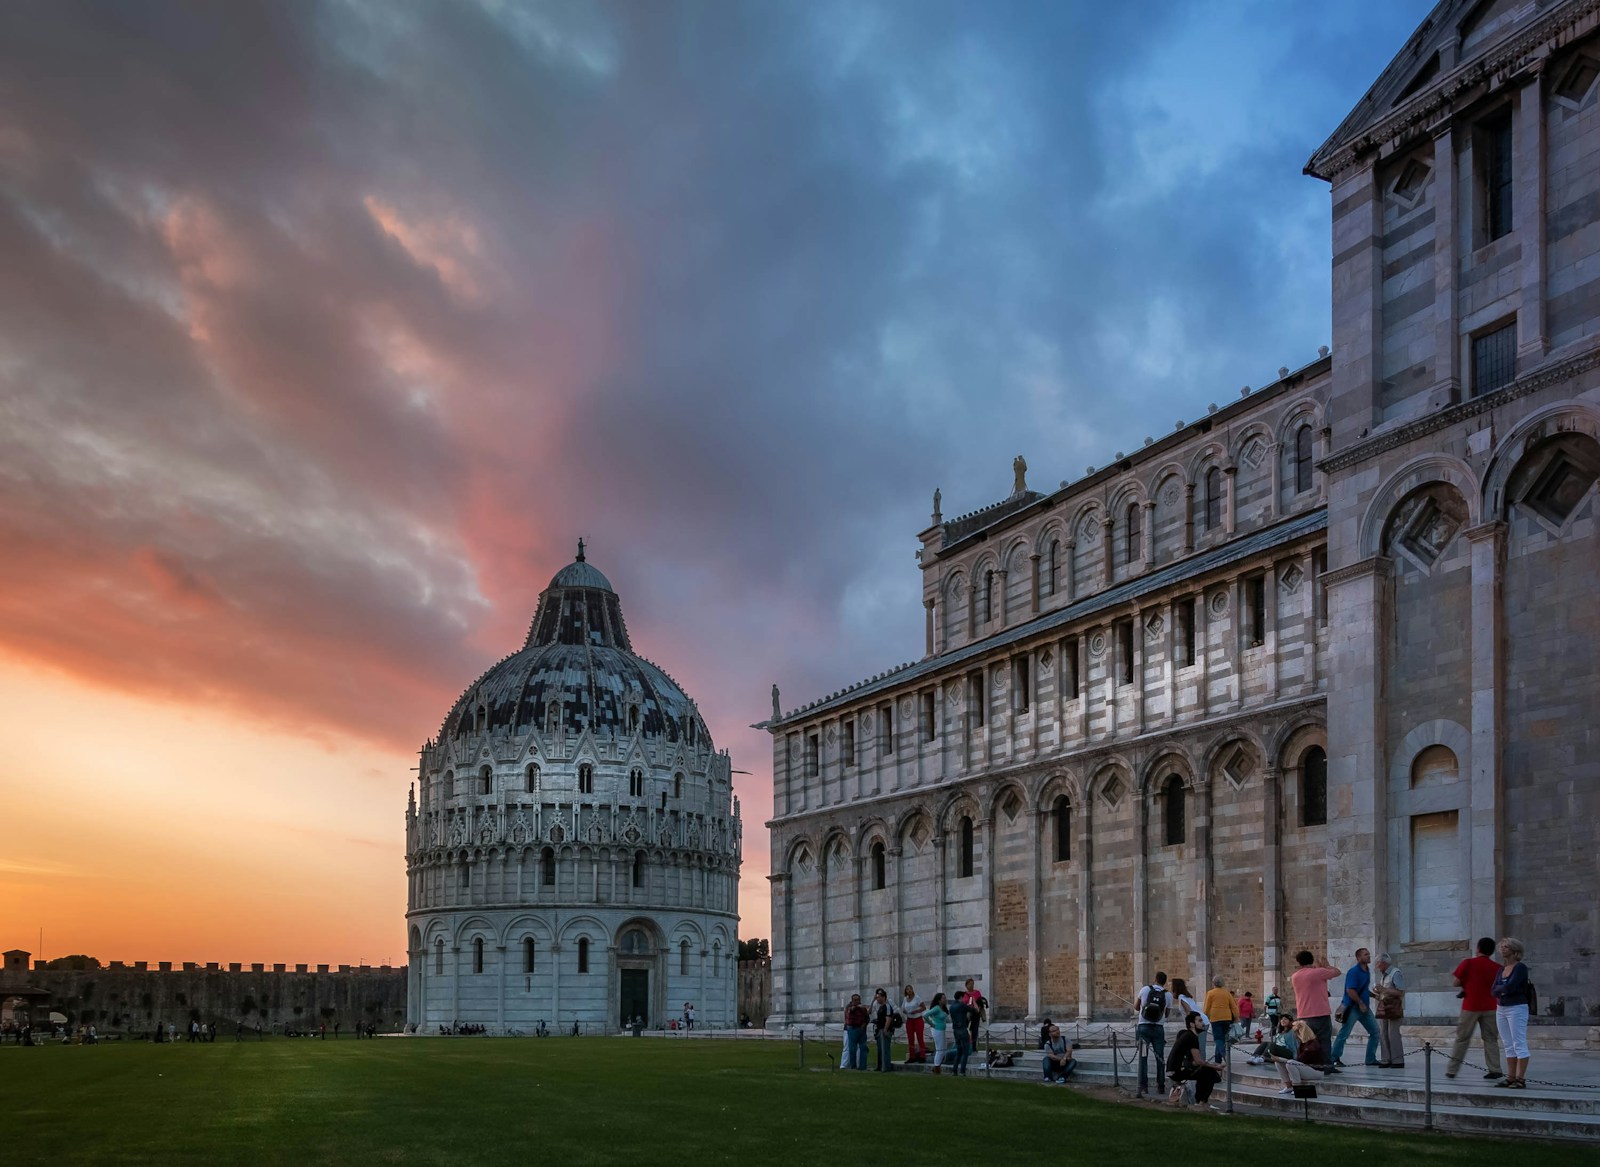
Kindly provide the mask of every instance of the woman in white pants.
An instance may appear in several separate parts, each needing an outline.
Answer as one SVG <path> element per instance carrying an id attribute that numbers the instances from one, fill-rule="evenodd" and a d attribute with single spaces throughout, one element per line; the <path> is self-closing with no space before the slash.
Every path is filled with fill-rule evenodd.
<path id="1" fill-rule="evenodd" d="M 1519 940 L 1507 936 L 1501 940 L 1499 948 L 1504 964 L 1491 987 L 1491 992 L 1497 1001 L 1496 1020 L 1501 1045 L 1506 1061 L 1506 1077 L 1495 1084 L 1500 1088 L 1525 1089 L 1525 1077 L 1530 1056 L 1527 1044 L 1527 1029 L 1532 991 L 1528 968 L 1523 962 L 1524 948 Z"/>
<path id="2" fill-rule="evenodd" d="M 950 1015 L 945 1005 L 945 995 L 941 992 L 935 994 L 922 1017 L 932 1032 L 934 1047 L 934 1074 L 940 1074 L 945 1052 L 949 1038 Z"/>
<path id="3" fill-rule="evenodd" d="M 1315 1033 L 1304 1020 L 1296 1020 L 1292 1027 L 1297 1043 L 1295 1058 L 1285 1058 L 1274 1054 L 1272 1059 L 1284 1084 L 1284 1088 L 1278 1093 L 1287 1096 L 1293 1095 L 1295 1086 L 1309 1082 L 1314 1084 L 1324 1076 L 1321 1067 L 1327 1062 L 1326 1054 Z"/>

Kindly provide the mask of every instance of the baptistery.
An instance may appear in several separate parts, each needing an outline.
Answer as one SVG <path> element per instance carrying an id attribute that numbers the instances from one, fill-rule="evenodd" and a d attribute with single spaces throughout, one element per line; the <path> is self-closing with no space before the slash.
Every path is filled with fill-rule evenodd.
<path id="1" fill-rule="evenodd" d="M 502 1033 L 620 1026 L 639 1018 L 652 1027 L 679 1019 L 692 1004 L 698 1025 L 732 1025 L 736 999 L 738 892 L 742 842 L 738 800 L 732 796 L 730 757 L 716 748 L 695 704 L 663 669 L 633 653 L 618 596 L 604 575 L 587 561 L 581 541 L 576 560 L 557 573 L 541 595 L 525 644 L 471 684 L 447 713 L 437 738 L 424 744 L 406 815 L 409 955 L 408 1016 L 419 1033 L 467 1025 Z"/>

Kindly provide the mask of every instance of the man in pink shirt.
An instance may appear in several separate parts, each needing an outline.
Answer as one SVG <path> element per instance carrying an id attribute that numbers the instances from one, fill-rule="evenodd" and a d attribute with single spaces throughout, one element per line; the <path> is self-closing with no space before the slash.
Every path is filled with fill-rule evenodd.
<path id="1" fill-rule="evenodd" d="M 1330 1049 L 1332 1037 L 1331 1013 L 1327 986 L 1329 982 L 1343 975 L 1340 969 L 1329 966 L 1318 966 L 1310 950 L 1303 950 L 1296 955 L 1297 969 L 1290 978 L 1295 998 L 1296 1019 L 1305 1021 L 1316 1035 L 1324 1050 Z M 1325 1072 L 1338 1072 L 1328 1067 Z"/>

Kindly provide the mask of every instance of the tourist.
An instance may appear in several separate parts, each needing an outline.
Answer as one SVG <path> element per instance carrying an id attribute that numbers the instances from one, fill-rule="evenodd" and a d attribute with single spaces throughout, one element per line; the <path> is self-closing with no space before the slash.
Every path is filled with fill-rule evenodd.
<path id="1" fill-rule="evenodd" d="M 917 995 L 912 985 L 906 984 L 903 990 L 902 1009 L 908 1047 L 907 1064 L 924 1063 L 927 1059 L 924 1016 L 926 1009 L 924 1002 Z"/>
<path id="2" fill-rule="evenodd" d="M 1268 1020 L 1268 1032 L 1275 1032 L 1278 1027 L 1278 1020 L 1281 1015 L 1281 1000 L 1277 987 L 1274 985 L 1265 1002 Z"/>
<path id="3" fill-rule="evenodd" d="M 1148 1058 L 1154 1054 L 1158 1094 L 1165 1092 L 1165 1021 L 1169 1013 L 1171 1000 L 1167 987 L 1167 973 L 1158 971 L 1153 982 L 1143 987 L 1137 995 L 1135 1035 L 1139 1061 L 1138 1097 L 1146 1097 L 1148 1088 Z"/>
<path id="4" fill-rule="evenodd" d="M 1073 1048 L 1061 1034 L 1058 1026 L 1051 1024 L 1043 1050 L 1043 1078 L 1046 1083 L 1065 1083 L 1075 1070 L 1076 1064 L 1073 1054 Z"/>
<path id="5" fill-rule="evenodd" d="M 1404 1068 L 1404 1055 L 1401 1028 L 1404 1011 L 1405 987 L 1400 969 L 1392 963 L 1389 952 L 1380 952 L 1376 962 L 1376 971 L 1371 984 L 1371 994 L 1374 999 L 1373 1010 L 1379 1030 L 1380 1041 L 1379 1068 Z"/>
<path id="6" fill-rule="evenodd" d="M 1200 1016 L 1203 1034 L 1210 1031 L 1210 1020 L 1199 1003 L 1191 994 L 1184 978 L 1172 978 L 1173 996 L 1180 1009 L 1185 1024 L 1187 1024 L 1191 1016 Z M 1204 1047 L 1202 1042 L 1201 1052 L 1203 1053 Z"/>
<path id="7" fill-rule="evenodd" d="M 1522 942 L 1506 936 L 1500 941 L 1499 952 L 1504 963 L 1491 987 L 1491 993 L 1497 1002 L 1496 1018 L 1500 1042 L 1504 1050 L 1506 1062 L 1506 1077 L 1495 1085 L 1517 1089 L 1526 1089 L 1525 1076 L 1530 1057 L 1527 1041 L 1527 1030 L 1531 1002 L 1534 990 L 1527 967 L 1523 962 L 1524 950 Z"/>
<path id="8" fill-rule="evenodd" d="M 1274 1054 L 1273 1061 L 1285 1086 L 1279 1093 L 1286 1096 L 1294 1096 L 1296 1086 L 1317 1081 L 1326 1070 L 1327 1052 L 1310 1026 L 1304 1020 L 1293 1022 L 1293 1032 L 1297 1045 L 1296 1051 L 1290 1058 Z"/>
<path id="9" fill-rule="evenodd" d="M 875 991 L 871 1011 L 872 1028 L 877 1062 L 874 1070 L 888 1073 L 892 1068 L 892 1038 L 896 1013 L 889 1001 L 886 990 L 880 988 Z"/>
<path id="10" fill-rule="evenodd" d="M 1038 1040 L 1038 1048 L 1043 1049 L 1049 1039 L 1050 1030 L 1054 1024 L 1052 1018 L 1044 1017 L 1041 1023 Z"/>
<path id="11" fill-rule="evenodd" d="M 1257 1046 L 1248 1061 L 1252 1065 L 1260 1065 L 1275 1057 L 1295 1058 L 1299 1042 L 1295 1034 L 1293 1019 L 1287 1015 L 1280 1015 L 1276 1026 L 1271 1034 Z"/>
<path id="12" fill-rule="evenodd" d="M 694 1030 L 698 1017 L 697 1007 L 693 1003 L 689 1003 L 687 1007 L 688 1025 L 689 1029 Z"/>
<path id="13" fill-rule="evenodd" d="M 1209 1019 L 1213 1042 L 1213 1060 L 1224 1062 L 1234 1023 L 1240 1018 L 1234 996 L 1225 986 L 1225 979 L 1219 975 L 1213 979 L 1213 985 L 1206 995 L 1203 1011 Z"/>
<path id="14" fill-rule="evenodd" d="M 1203 1014 L 1196 1010 L 1186 1018 L 1184 1030 L 1177 1038 L 1167 1062 L 1167 1074 L 1175 1085 L 1170 1100 L 1174 1105 L 1181 1104 L 1185 1084 L 1192 1081 L 1195 1086 L 1196 1102 L 1203 1105 L 1208 1102 L 1212 1089 L 1220 1080 L 1223 1063 L 1203 1061 Z"/>
<path id="15" fill-rule="evenodd" d="M 1332 1047 L 1332 1065 L 1343 1069 L 1342 1055 L 1349 1033 L 1358 1022 L 1366 1032 L 1368 1041 L 1364 1061 L 1367 1066 L 1377 1066 L 1380 1041 L 1378 1028 L 1371 1012 L 1370 995 L 1370 951 L 1360 947 L 1355 954 L 1356 963 L 1347 971 L 1342 1004 L 1343 1020 Z"/>
<path id="16" fill-rule="evenodd" d="M 1500 964 L 1492 958 L 1497 945 L 1491 936 L 1477 940 L 1476 955 L 1460 961 L 1452 976 L 1462 1002 L 1455 1041 L 1451 1051 L 1445 1077 L 1454 1079 L 1470 1043 L 1473 1030 L 1479 1031 L 1487 1064 L 1486 1080 L 1503 1079 L 1497 1023 L 1496 1002 L 1491 989 L 1501 969 Z"/>
<path id="17" fill-rule="evenodd" d="M 950 1008 L 951 1024 L 955 1041 L 955 1052 L 954 1073 L 958 1076 L 966 1076 L 967 1064 L 973 1049 L 973 1035 L 976 1029 L 977 1009 L 969 1002 L 967 991 L 958 991 Z"/>
<path id="18" fill-rule="evenodd" d="M 965 993 L 966 1003 L 971 1010 L 970 1029 L 970 1048 L 975 1050 L 979 1042 L 980 1025 L 987 1020 L 988 1001 L 975 987 L 974 979 L 969 977 L 965 982 Z"/>
<path id="19" fill-rule="evenodd" d="M 862 1003 L 860 993 L 854 993 L 845 1008 L 843 1017 L 845 1041 L 844 1050 L 844 1068 L 862 1071 L 866 1070 L 866 1029 L 869 1019 L 869 1012 Z"/>
<path id="20" fill-rule="evenodd" d="M 1341 975 L 1341 971 L 1331 966 L 1318 966 L 1310 950 L 1303 950 L 1296 954 L 1297 969 L 1291 976 L 1291 984 L 1295 999 L 1295 1016 L 1308 1025 L 1317 1038 L 1321 1048 L 1327 1049 L 1333 1040 L 1327 984 Z"/>
<path id="21" fill-rule="evenodd" d="M 1255 1014 L 1255 1007 L 1251 991 L 1246 991 L 1237 1001 L 1239 1020 L 1244 1036 L 1248 1036 L 1250 1026 L 1254 1020 Z"/>
<path id="22" fill-rule="evenodd" d="M 932 1030 L 934 1046 L 934 1067 L 933 1072 L 936 1076 L 941 1073 L 948 1041 L 947 1033 L 951 1018 L 945 1004 L 945 995 L 941 992 L 934 995 L 924 1014 L 924 1020 Z"/>

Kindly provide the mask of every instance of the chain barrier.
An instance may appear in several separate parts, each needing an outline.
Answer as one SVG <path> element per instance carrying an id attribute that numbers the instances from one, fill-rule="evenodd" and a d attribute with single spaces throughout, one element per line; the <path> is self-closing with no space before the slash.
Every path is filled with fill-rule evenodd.
<path id="1" fill-rule="evenodd" d="M 1600 1090 L 1600 1083 L 1580 1083 L 1562 1082 L 1531 1078 L 1526 1078 L 1525 1081 L 1532 1085 L 1563 1089 L 1586 1090 Z M 1458 1065 L 1483 1072 L 1485 1074 L 1497 1074 L 1502 1078 L 1506 1077 L 1503 1071 L 1494 1071 L 1490 1067 L 1479 1065 L 1464 1057 Z M 1440 1050 L 1440 1054 L 1449 1064 L 1450 1055 Z M 1450 1076 L 1447 1069 L 1446 1076 Z"/>

